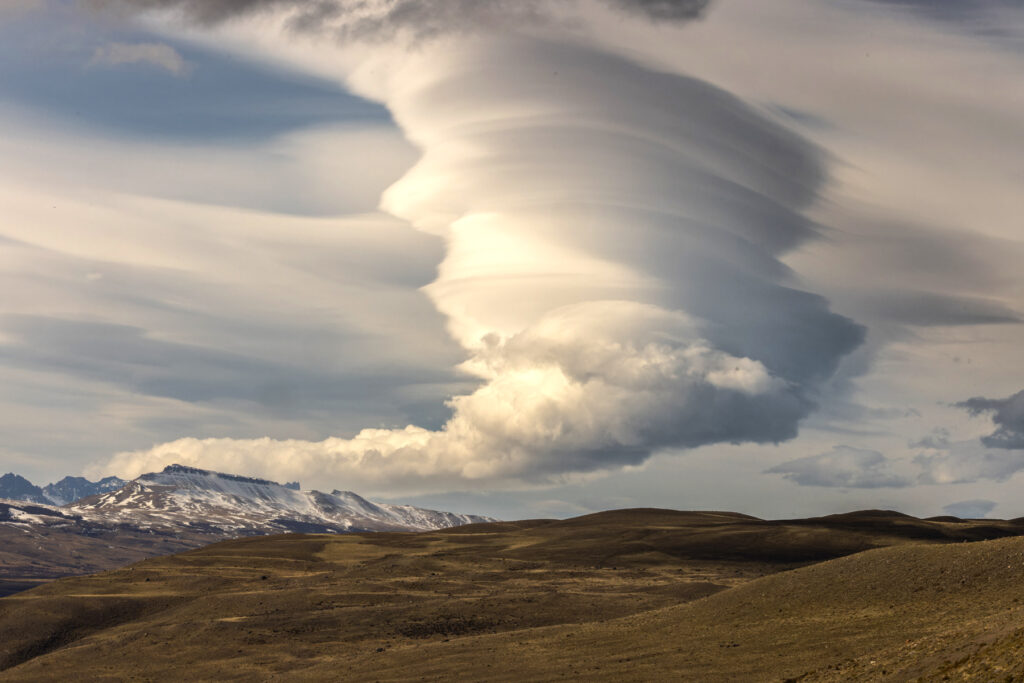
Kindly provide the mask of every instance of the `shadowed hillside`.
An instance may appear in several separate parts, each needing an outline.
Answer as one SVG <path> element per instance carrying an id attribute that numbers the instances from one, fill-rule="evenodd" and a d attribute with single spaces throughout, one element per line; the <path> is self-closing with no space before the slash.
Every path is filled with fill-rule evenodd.
<path id="1" fill-rule="evenodd" d="M 540 520 L 471 525 L 436 532 L 260 537 L 231 541 L 93 576 L 66 579 L 0 600 L 0 680 L 145 677 L 252 680 L 283 674 L 296 679 L 346 680 L 557 679 L 842 680 L 927 677 L 978 671 L 979 680 L 1012 680 L 1019 668 L 1024 592 L 1024 538 L 1008 538 L 1024 531 L 1017 522 L 920 520 L 895 513 L 873 511 L 805 520 L 767 521 L 733 513 L 624 510 L 560 521 Z"/>

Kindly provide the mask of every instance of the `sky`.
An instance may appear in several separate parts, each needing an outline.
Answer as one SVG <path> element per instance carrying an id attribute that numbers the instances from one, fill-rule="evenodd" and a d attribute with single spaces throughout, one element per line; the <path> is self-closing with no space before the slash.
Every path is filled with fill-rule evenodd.
<path id="1" fill-rule="evenodd" d="M 1013 0 L 431 0 L 13 0 L 0 8 L 0 466 L 42 484 L 70 474 L 132 477 L 176 463 L 500 518 L 563 517 L 623 506 L 734 510 L 772 519 L 881 507 L 918 515 L 1024 517 L 1024 224 L 1024 6 Z"/>

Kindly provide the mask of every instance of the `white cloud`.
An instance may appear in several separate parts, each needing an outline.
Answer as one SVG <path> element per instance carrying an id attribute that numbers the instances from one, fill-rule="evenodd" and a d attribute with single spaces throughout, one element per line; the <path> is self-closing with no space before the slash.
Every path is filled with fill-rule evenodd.
<path id="1" fill-rule="evenodd" d="M 714 350 L 693 334 L 692 324 L 683 315 L 629 302 L 593 302 L 555 311 L 530 328 L 508 339 L 493 338 L 468 366 L 487 382 L 473 394 L 453 398 L 454 417 L 438 432 L 411 426 L 401 430 L 364 429 L 352 439 L 329 439 L 319 443 L 261 440 L 181 440 L 143 451 L 120 454 L 100 468 L 134 476 L 172 462 L 223 469 L 258 472 L 280 478 L 301 478 L 315 472 L 329 472 L 336 479 L 376 490 L 448 490 L 453 486 L 548 480 L 553 476 L 641 462 L 658 444 L 696 446 L 717 441 L 780 440 L 791 436 L 793 423 L 806 407 L 787 382 L 770 376 L 763 365 Z"/>
<path id="2" fill-rule="evenodd" d="M 384 194 L 382 208 L 425 232 L 443 237 L 447 248 L 436 279 L 424 290 L 447 319 L 450 332 L 471 357 L 462 367 L 485 382 L 477 391 L 451 399 L 453 418 L 441 429 L 364 430 L 352 438 L 315 443 L 187 440 L 118 455 L 106 466 L 129 476 L 187 456 L 191 463 L 229 469 L 250 453 L 246 470 L 291 480 L 319 470 L 349 481 L 414 490 L 489 482 L 547 481 L 575 473 L 634 465 L 661 447 L 695 447 L 710 443 L 777 442 L 795 437 L 799 421 L 813 410 L 815 394 L 843 357 L 863 340 L 860 327 L 828 310 L 827 301 L 794 287 L 778 257 L 818 232 L 802 215 L 826 176 L 818 150 L 742 101 L 698 79 L 656 72 L 592 48 L 528 36 L 460 37 L 407 49 L 401 45 L 341 48 L 328 41 L 317 44 L 320 59 L 351 66 L 350 82 L 359 92 L 384 100 L 408 138 L 424 151 L 416 165 Z"/>
<path id="3" fill-rule="evenodd" d="M 113 42 L 97 47 L 88 63 L 89 66 L 114 67 L 129 64 L 146 64 L 160 68 L 177 77 L 185 77 L 191 73 L 193 65 L 186 61 L 179 52 L 170 45 L 159 43 L 121 43 Z"/>
<path id="4" fill-rule="evenodd" d="M 947 451 L 918 455 L 914 462 L 921 468 L 920 481 L 927 484 L 959 484 L 972 483 L 985 480 L 999 482 L 1005 482 L 1024 468 L 1024 450 L 989 450 L 978 444 L 970 442 L 953 443 Z"/>
<path id="5" fill-rule="evenodd" d="M 69 128 L 60 122 L 49 120 L 35 112 L 0 106 L 0 120 L 11 134 L 0 139 L 0 155 L 9 160 L 10 181 L 42 192 L 67 193 L 72 196 L 114 192 L 199 204 L 235 207 L 257 212 L 325 216 L 377 213 L 381 192 L 414 163 L 418 153 L 390 123 L 318 125 L 243 146 L 193 143 L 168 144 L 104 136 L 90 130 Z"/>

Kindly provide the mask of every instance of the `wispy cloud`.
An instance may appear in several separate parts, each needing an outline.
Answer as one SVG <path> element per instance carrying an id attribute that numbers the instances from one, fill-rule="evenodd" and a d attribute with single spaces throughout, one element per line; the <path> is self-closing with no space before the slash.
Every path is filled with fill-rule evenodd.
<path id="1" fill-rule="evenodd" d="M 855 488 L 909 487 L 913 482 L 911 478 L 895 473 L 892 469 L 891 464 L 883 454 L 876 451 L 840 445 L 835 447 L 829 452 L 787 461 L 766 470 L 768 474 L 782 474 L 785 478 L 804 486 Z"/>
<path id="2" fill-rule="evenodd" d="M 262 12 L 274 11 L 288 15 L 293 28 L 316 31 L 329 30 L 349 38 L 389 38 L 400 32 L 422 38 L 481 29 L 490 30 L 517 25 L 553 22 L 559 11 L 574 4 L 565 0 L 431 0 L 392 0 L 373 2 L 347 3 L 337 0 L 89 0 L 94 6 L 142 11 L 176 9 L 188 19 L 200 24 L 208 25 Z M 682 22 L 701 17 L 712 0 L 601 0 L 604 4 L 617 10 L 645 17 L 653 21 Z"/>
<path id="3" fill-rule="evenodd" d="M 1005 482 L 1024 468 L 1024 451 L 988 450 L 977 444 L 958 443 L 952 445 L 948 451 L 929 454 L 919 454 L 913 462 L 921 468 L 919 482 L 927 484 L 964 484 L 984 481 Z"/>
<path id="4" fill-rule="evenodd" d="M 175 49 L 170 45 L 159 43 L 115 43 L 103 44 L 96 49 L 87 65 L 94 67 L 114 67 L 133 64 L 142 64 L 160 68 L 179 78 L 188 76 L 193 71 L 193 66 Z"/>

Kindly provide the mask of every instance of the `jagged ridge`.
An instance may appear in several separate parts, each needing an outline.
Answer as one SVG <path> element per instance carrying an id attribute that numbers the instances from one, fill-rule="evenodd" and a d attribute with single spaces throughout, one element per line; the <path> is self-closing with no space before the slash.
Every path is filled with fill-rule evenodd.
<path id="1" fill-rule="evenodd" d="M 61 506 L 76 501 L 82 498 L 114 490 L 123 486 L 127 482 L 117 477 L 107 477 L 96 482 L 92 482 L 84 478 L 67 476 L 57 482 L 40 487 L 21 476 L 13 473 L 9 473 L 0 477 L 0 499 Z"/>

